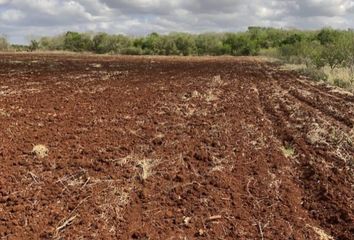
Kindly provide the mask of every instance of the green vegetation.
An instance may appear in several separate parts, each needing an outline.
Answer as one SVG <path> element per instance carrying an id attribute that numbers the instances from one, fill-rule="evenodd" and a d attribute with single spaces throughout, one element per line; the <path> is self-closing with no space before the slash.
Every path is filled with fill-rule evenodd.
<path id="1" fill-rule="evenodd" d="M 290 158 L 292 158 L 295 154 L 295 149 L 290 145 L 286 146 L 283 146 L 281 149 L 281 150 L 285 157 Z"/>
<path id="2" fill-rule="evenodd" d="M 277 57 L 284 60 L 285 62 L 295 64 L 302 64 L 306 66 L 298 70 L 302 73 L 309 76 L 313 79 L 319 81 L 324 81 L 336 86 L 354 91 L 354 30 L 336 30 L 327 28 L 319 31 L 297 33 L 289 37 L 279 48 L 279 54 Z"/>
<path id="3" fill-rule="evenodd" d="M 157 33 L 152 33 L 143 37 L 132 37 L 124 35 L 110 35 L 106 33 L 99 33 L 95 34 L 89 33 L 67 32 L 67 33 L 52 37 L 43 37 L 34 42 L 33 40 L 27 50 L 37 50 L 87 52 L 91 52 L 101 54 L 126 54 L 149 55 L 230 55 L 238 56 L 243 55 L 258 55 L 261 49 L 277 48 L 281 46 L 283 42 L 290 41 L 293 33 L 298 32 L 293 30 L 284 30 L 271 28 L 251 27 L 246 32 L 234 33 L 207 33 L 201 34 L 173 33 L 166 35 L 161 35 Z"/>
<path id="4" fill-rule="evenodd" d="M 157 33 L 152 33 L 143 37 L 132 37 L 124 35 L 110 35 L 106 33 L 86 33 L 70 32 L 52 37 L 43 37 L 36 41 L 32 41 L 29 50 L 50 50 L 84 52 L 91 52 L 101 54 L 124 54 L 159 55 L 228 55 L 241 56 L 258 55 L 263 52 L 273 52 L 274 56 L 279 57 L 290 62 L 300 62 L 313 65 L 316 67 L 321 67 L 327 64 L 333 69 L 348 63 L 349 58 L 354 61 L 353 53 L 348 50 L 354 50 L 353 41 L 354 31 L 350 30 L 344 31 L 328 29 L 323 29 L 319 31 L 311 31 L 289 30 L 271 28 L 255 27 L 249 27 L 247 31 L 236 33 L 207 33 L 201 34 L 173 33 L 166 35 L 161 35 Z"/>

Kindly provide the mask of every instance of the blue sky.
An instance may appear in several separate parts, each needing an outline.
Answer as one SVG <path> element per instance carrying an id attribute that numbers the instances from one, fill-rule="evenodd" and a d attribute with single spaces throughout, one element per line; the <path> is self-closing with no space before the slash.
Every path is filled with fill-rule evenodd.
<path id="1" fill-rule="evenodd" d="M 105 0 L 0 0 L 0 35 L 6 35 L 11 42 L 18 43 L 25 43 L 29 40 L 40 36 L 60 34 L 68 30 L 77 31 L 91 31 L 98 32 L 103 31 L 111 33 L 121 33 L 133 35 L 142 35 L 153 31 L 164 33 L 179 31 L 196 32 L 225 31 L 237 31 L 244 30 L 250 25 L 308 29 L 313 29 L 325 27 L 342 28 L 354 28 L 354 0 L 234 0 Z"/>

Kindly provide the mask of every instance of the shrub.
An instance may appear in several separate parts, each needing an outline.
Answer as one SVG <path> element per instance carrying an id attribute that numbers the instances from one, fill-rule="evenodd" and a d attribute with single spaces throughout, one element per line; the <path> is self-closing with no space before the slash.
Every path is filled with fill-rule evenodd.
<path id="1" fill-rule="evenodd" d="M 230 53 L 230 50 L 229 45 L 223 45 L 222 38 L 223 37 L 219 34 L 208 33 L 206 34 L 201 34 L 196 37 L 195 43 L 196 47 L 196 51 L 198 55 L 202 55 L 206 54 L 211 55 L 219 55 L 226 54 Z"/>
<path id="2" fill-rule="evenodd" d="M 75 32 L 68 32 L 65 34 L 64 43 L 64 50 L 72 51 L 76 52 L 89 51 L 92 49 L 92 41 L 88 35 L 86 34 L 82 34 Z"/>
<path id="3" fill-rule="evenodd" d="M 346 81 L 342 79 L 337 78 L 333 80 L 333 84 L 338 87 L 343 88 L 349 88 L 351 85 L 352 84 L 348 81 Z"/>
<path id="4" fill-rule="evenodd" d="M 328 77 L 322 70 L 314 68 L 306 67 L 308 68 L 305 68 L 298 70 L 299 73 L 309 77 L 310 78 L 315 81 L 327 81 L 328 79 Z"/>
<path id="5" fill-rule="evenodd" d="M 192 35 L 188 34 L 180 33 L 176 34 L 175 35 L 175 44 L 180 54 L 185 55 L 183 56 L 194 55 L 196 51 L 196 45 L 195 40 Z"/>
<path id="6" fill-rule="evenodd" d="M 338 34 L 339 34 L 338 32 L 329 28 L 324 28 L 326 29 L 323 29 L 317 34 L 316 39 L 319 40 L 322 45 L 325 45 L 334 43 Z"/>
<path id="7" fill-rule="evenodd" d="M 138 47 L 132 47 L 134 46 L 130 47 L 129 47 L 121 49 L 120 53 L 124 55 L 142 55 L 143 53 L 142 49 Z"/>
<path id="8" fill-rule="evenodd" d="M 7 41 L 6 37 L 2 36 L 0 36 L 0 51 L 4 51 L 9 50 L 10 46 Z"/>
<path id="9" fill-rule="evenodd" d="M 39 49 L 39 42 L 35 40 L 31 40 L 31 42 L 29 46 L 29 51 L 35 51 Z"/>
<path id="10" fill-rule="evenodd" d="M 338 44 L 333 44 L 327 45 L 325 49 L 322 52 L 320 57 L 324 64 L 328 64 L 332 70 L 335 68 L 343 65 L 347 59 L 347 55 L 346 50 L 342 49 L 342 47 L 339 42 Z"/>
<path id="11" fill-rule="evenodd" d="M 230 33 L 225 36 L 225 38 L 222 44 L 229 46 L 231 55 L 240 56 L 245 56 L 256 55 L 258 54 L 260 49 L 259 46 L 255 40 L 251 40 L 249 35 L 247 34 L 238 34 Z"/>
<path id="12" fill-rule="evenodd" d="M 65 35 L 61 34 L 63 35 L 60 35 L 52 37 L 42 37 L 39 41 L 39 48 L 45 50 L 51 50 L 49 51 L 56 50 L 64 50 L 64 45 Z"/>
<path id="13" fill-rule="evenodd" d="M 289 36 L 281 42 L 281 45 L 295 45 L 297 43 L 301 42 L 303 40 L 303 36 L 296 33 L 294 34 L 293 34 Z"/>

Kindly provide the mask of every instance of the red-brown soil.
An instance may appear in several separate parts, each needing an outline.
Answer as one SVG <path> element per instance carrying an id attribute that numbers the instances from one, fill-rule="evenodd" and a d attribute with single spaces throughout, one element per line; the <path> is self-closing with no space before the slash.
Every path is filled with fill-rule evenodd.
<path id="1" fill-rule="evenodd" d="M 108 57 L 69 55 L 1 54 L 0 62 L 0 239 L 267 239 L 271 240 L 330 239 L 351 240 L 354 234 L 353 213 L 354 97 L 323 85 L 315 84 L 296 73 L 278 70 L 275 65 L 252 58 L 227 58 Z M 41 158 L 32 153 L 33 146 L 44 144 L 49 150 L 47 157 Z"/>

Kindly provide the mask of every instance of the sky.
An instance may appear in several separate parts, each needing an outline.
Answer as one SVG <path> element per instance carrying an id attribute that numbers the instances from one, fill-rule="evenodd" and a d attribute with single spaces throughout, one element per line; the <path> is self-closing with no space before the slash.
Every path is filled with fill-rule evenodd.
<path id="1" fill-rule="evenodd" d="M 120 33 L 130 35 L 143 35 L 153 32 L 166 33 L 179 31 L 195 33 L 208 32 L 241 31 L 246 30 L 248 26 L 257 26 L 286 28 L 315 29 L 326 27 L 340 28 L 345 29 L 354 27 L 354 0 L 212 0 L 0 0 L 0 35 L 4 35 L 13 43 L 26 43 L 30 40 L 43 36 L 50 36 L 60 34 L 67 31 Z"/>

